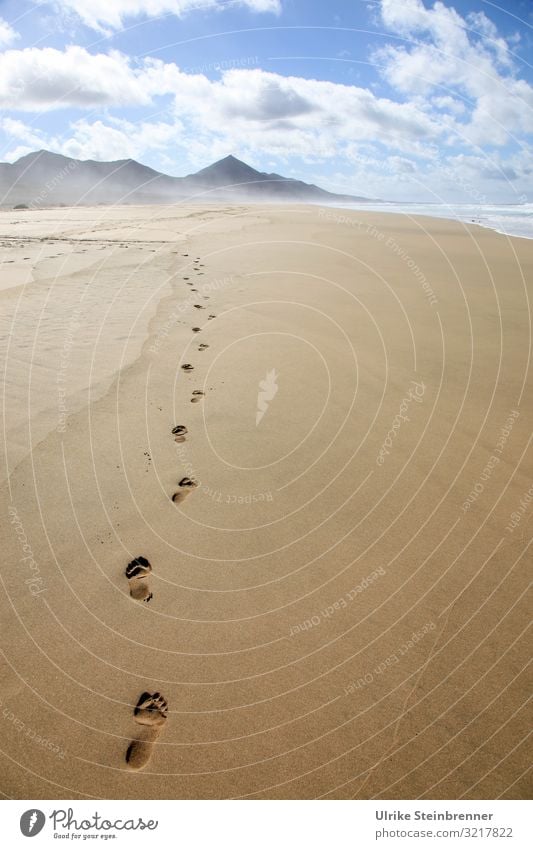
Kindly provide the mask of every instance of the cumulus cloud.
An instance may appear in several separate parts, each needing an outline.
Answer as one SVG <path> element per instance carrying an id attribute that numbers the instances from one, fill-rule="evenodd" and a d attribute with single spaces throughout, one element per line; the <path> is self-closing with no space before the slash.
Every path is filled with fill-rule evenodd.
<path id="1" fill-rule="evenodd" d="M 135 70 L 127 58 L 117 52 L 106 54 L 91 54 L 82 47 L 71 46 L 62 51 L 52 48 L 28 48 L 21 50 L 8 50 L 0 55 L 0 104 L 3 108 L 30 111 L 40 109 L 71 107 L 88 107 L 131 104 L 146 105 L 150 102 L 150 95 L 143 84 L 145 80 L 143 69 Z"/>
<path id="2" fill-rule="evenodd" d="M 0 120 L 0 128 L 8 139 L 9 145 L 14 139 L 17 143 L 15 147 L 10 149 L 2 157 L 7 161 L 15 161 L 20 157 L 30 152 L 44 147 L 54 143 L 43 133 L 38 129 L 30 126 L 19 120 L 5 117 Z"/>
<path id="3" fill-rule="evenodd" d="M 379 140 L 384 144 L 403 149 L 437 137 L 440 131 L 438 125 L 420 109 L 410 104 L 399 104 L 385 98 L 379 98 L 367 89 L 325 81 L 283 76 L 257 69 L 226 71 L 220 80 L 211 82 L 205 78 L 196 82 L 203 89 L 200 97 L 191 98 L 190 86 L 176 87 L 175 102 L 178 114 L 187 114 L 193 119 L 198 130 L 217 135 L 224 134 L 258 149 L 264 144 L 275 153 L 293 151 L 303 155 L 333 155 L 342 151 L 342 146 L 357 140 Z"/>
<path id="4" fill-rule="evenodd" d="M 229 69 L 214 81 L 202 74 L 186 74 L 174 64 L 150 58 L 137 65 L 120 53 L 92 54 L 77 45 L 61 51 L 52 48 L 12 50 L 0 55 L 0 106 L 14 110 L 42 110 L 75 107 L 89 109 L 117 106 L 147 106 L 163 96 L 169 124 L 176 126 L 178 119 L 187 120 L 190 131 L 202 143 L 225 140 L 236 148 L 260 149 L 268 145 L 272 153 L 331 156 L 356 140 L 375 140 L 403 151 L 409 151 L 438 137 L 441 127 L 416 104 L 401 104 L 375 95 L 368 89 L 326 81 L 284 76 L 257 69 Z M 120 145 L 114 131 L 106 132 L 101 121 L 97 127 L 102 137 L 102 156 L 107 145 L 113 151 Z M 95 140 L 95 136 L 79 141 L 84 148 L 94 149 Z"/>
<path id="5" fill-rule="evenodd" d="M 504 145 L 508 142 L 513 133 L 533 132 L 533 88 L 524 80 L 517 78 L 516 64 L 507 41 L 500 36 L 494 24 L 481 12 L 470 14 L 466 20 L 454 9 L 437 1 L 432 8 L 426 8 L 420 0 L 381 0 L 381 16 L 385 27 L 417 40 L 414 44 L 407 46 L 389 45 L 375 53 L 387 81 L 403 94 L 427 97 L 436 90 L 447 97 L 454 88 L 465 97 L 471 108 L 470 120 L 457 124 L 457 130 L 465 140 L 478 144 Z"/>
<path id="6" fill-rule="evenodd" d="M 55 0 L 55 6 L 66 13 L 75 13 L 86 26 L 98 31 L 105 31 L 109 29 L 120 29 L 128 18 L 155 17 L 166 14 L 172 14 L 179 17 L 194 11 L 214 11 L 233 6 L 247 7 L 251 12 L 280 14 L 281 8 L 281 0 Z"/>
<path id="7" fill-rule="evenodd" d="M 72 124 L 70 137 L 55 146 L 61 153 L 79 159 L 113 160 L 130 158 L 140 159 L 148 153 L 163 152 L 178 141 L 182 133 L 182 124 L 178 121 L 171 123 L 147 121 L 134 124 L 128 121 L 112 119 L 106 124 L 100 120 L 92 122 L 82 119 Z"/>
<path id="8" fill-rule="evenodd" d="M 19 37 L 17 32 L 13 29 L 9 23 L 4 20 L 5 19 L 0 18 L 0 47 L 7 46 L 11 44 Z"/>

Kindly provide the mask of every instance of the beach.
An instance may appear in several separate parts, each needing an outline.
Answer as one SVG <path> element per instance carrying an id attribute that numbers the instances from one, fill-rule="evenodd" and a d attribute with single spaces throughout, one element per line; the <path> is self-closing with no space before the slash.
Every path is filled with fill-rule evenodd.
<path id="1" fill-rule="evenodd" d="M 528 797 L 528 572 L 533 511 L 532 464 L 531 296 L 533 241 L 454 221 L 315 206 L 210 204 L 0 211 L 5 467 L 1 485 L 4 549 L 1 603 L 1 791 L 7 798 L 66 799 L 519 799 Z M 129 745 L 140 737 L 133 710 L 144 692 L 162 694 L 168 707 L 139 769 L 125 760 Z"/>

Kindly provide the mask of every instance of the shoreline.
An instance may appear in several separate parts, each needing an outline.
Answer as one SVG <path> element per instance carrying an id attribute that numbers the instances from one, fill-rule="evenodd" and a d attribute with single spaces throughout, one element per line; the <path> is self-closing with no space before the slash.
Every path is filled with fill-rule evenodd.
<path id="1" fill-rule="evenodd" d="M 529 226 L 527 234 L 523 232 L 511 232 L 505 229 L 500 229 L 500 224 L 492 223 L 487 221 L 470 219 L 472 212 L 468 213 L 468 217 L 460 217 L 451 213 L 454 206 L 450 205 L 450 215 L 433 214 L 427 211 L 418 211 L 422 208 L 431 208 L 432 204 L 418 204 L 413 201 L 412 206 L 418 208 L 413 212 L 409 211 L 410 203 L 397 202 L 398 207 L 402 209 L 386 208 L 395 206 L 392 202 L 375 203 L 369 202 L 368 207 L 358 204 L 339 206 L 331 204 L 322 204 L 328 208 L 361 212 L 372 212 L 378 215 L 398 215 L 403 216 L 416 223 L 417 219 L 428 219 L 446 221 L 450 221 L 470 227 L 480 227 L 510 238 L 533 239 L 533 215 L 531 215 L 528 222 Z M 478 215 L 483 213 L 482 208 L 465 205 L 471 210 L 475 208 Z M 448 207 L 446 204 L 434 204 L 438 207 Z M 488 213 L 490 209 L 494 209 L 494 205 L 489 205 Z M 457 204 L 455 210 L 461 205 Z M 517 204 L 517 210 L 521 206 Z M 508 204 L 502 206 L 512 206 Z M 512 218 L 510 222 L 512 227 Z"/>

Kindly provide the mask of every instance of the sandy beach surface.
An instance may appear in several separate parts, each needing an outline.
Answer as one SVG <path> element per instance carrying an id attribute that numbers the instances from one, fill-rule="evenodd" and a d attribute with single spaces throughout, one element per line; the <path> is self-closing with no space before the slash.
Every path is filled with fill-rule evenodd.
<path id="1" fill-rule="evenodd" d="M 3 534 L 0 665 L 1 794 L 9 798 L 525 798 L 528 794 L 528 579 L 533 508 L 531 433 L 531 293 L 533 242 L 450 221 L 300 206 L 216 206 L 83 208 L 0 212 L 0 281 L 5 463 L 1 491 Z M 143 693 L 158 695 L 133 711 Z"/>

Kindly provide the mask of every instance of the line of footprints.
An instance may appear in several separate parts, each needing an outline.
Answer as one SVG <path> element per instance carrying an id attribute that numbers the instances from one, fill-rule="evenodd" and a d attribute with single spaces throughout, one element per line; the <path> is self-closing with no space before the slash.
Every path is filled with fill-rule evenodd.
<path id="1" fill-rule="evenodd" d="M 168 714 L 168 705 L 164 697 L 158 692 L 145 692 L 141 694 L 133 713 L 134 720 L 140 727 L 136 739 L 132 741 L 128 747 L 125 758 L 129 769 L 139 770 L 146 766 L 151 757 L 153 748 L 165 724 Z M 148 603 L 153 597 L 149 579 L 153 568 L 145 556 L 138 556 L 129 563 L 125 571 L 129 584 L 130 596 L 136 601 Z M 175 504 L 181 504 L 197 485 L 196 481 L 188 477 L 184 477 L 178 482 L 179 489 L 170 497 Z M 172 430 L 176 443 L 185 443 L 188 430 L 186 425 L 176 425 Z M 191 403 L 199 403 L 204 395 L 204 391 L 196 389 L 192 391 Z M 201 270 L 204 266 L 198 257 L 194 260 L 193 269 L 198 276 L 205 274 Z M 185 363 L 180 367 L 187 373 L 195 368 L 191 363 Z M 198 352 L 205 351 L 209 346 L 205 343 L 199 343 Z M 201 332 L 201 327 L 196 326 L 191 329 L 193 333 Z M 194 304 L 196 310 L 206 309 L 202 304 Z M 189 277 L 183 277 L 186 284 L 192 287 Z M 217 317 L 213 314 L 209 314 L 208 321 Z M 188 253 L 182 255 L 188 258 Z M 203 299 L 209 299 L 206 294 Z M 191 288 L 194 293 L 197 289 Z"/>

